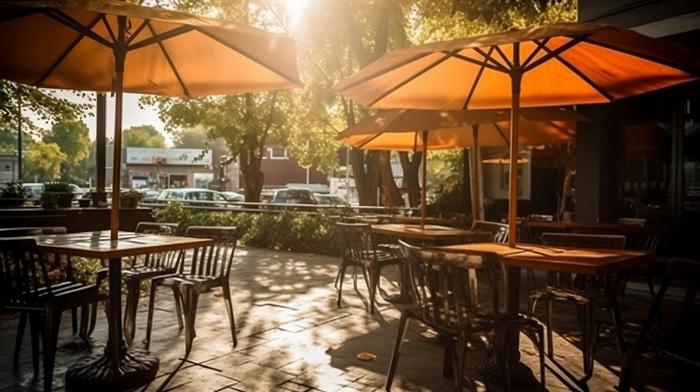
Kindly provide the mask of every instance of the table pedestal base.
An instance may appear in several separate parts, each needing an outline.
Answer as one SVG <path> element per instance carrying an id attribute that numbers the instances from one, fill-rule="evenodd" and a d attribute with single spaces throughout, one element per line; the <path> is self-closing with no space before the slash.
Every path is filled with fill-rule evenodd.
<path id="1" fill-rule="evenodd" d="M 122 358 L 116 371 L 112 368 L 110 357 L 107 353 L 96 359 L 92 359 L 87 362 L 74 365 L 66 371 L 66 389 L 72 391 L 116 391 L 131 390 L 147 384 L 155 378 L 159 367 L 159 362 L 157 358 L 141 352 L 127 352 Z"/>

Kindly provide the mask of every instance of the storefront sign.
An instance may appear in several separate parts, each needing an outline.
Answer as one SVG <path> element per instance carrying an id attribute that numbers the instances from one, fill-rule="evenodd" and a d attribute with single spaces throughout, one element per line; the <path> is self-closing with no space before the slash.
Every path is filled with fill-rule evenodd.
<path id="1" fill-rule="evenodd" d="M 210 166 L 212 163 L 212 152 L 200 149 L 184 149 L 174 148 L 170 149 L 164 148 L 138 148 L 128 147 L 126 154 L 126 164 L 157 165 L 203 165 Z"/>

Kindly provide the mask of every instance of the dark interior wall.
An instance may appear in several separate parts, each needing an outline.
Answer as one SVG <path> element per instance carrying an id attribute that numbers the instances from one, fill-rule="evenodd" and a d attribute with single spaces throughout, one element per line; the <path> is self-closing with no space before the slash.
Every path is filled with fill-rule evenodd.
<path id="1" fill-rule="evenodd" d="M 624 123 L 623 112 L 617 103 L 607 105 L 588 105 L 579 107 L 580 112 L 590 118 L 591 122 L 583 122 L 579 124 L 576 137 L 576 144 L 575 163 L 576 167 L 575 190 L 575 220 L 582 222 L 612 221 L 617 218 L 621 207 L 621 182 L 624 166 Z"/>
<path id="2" fill-rule="evenodd" d="M 653 22 L 659 20 L 693 12 L 700 11 L 700 1 L 694 0 L 579 0 L 578 8 L 579 16 L 579 21 L 584 22 L 594 21 L 596 22 L 611 23 L 618 26 L 627 27 L 637 26 Z"/>

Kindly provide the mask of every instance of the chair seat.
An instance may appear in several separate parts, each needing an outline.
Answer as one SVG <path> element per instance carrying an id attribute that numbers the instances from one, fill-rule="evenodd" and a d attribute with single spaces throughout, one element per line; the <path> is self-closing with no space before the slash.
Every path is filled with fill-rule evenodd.
<path id="1" fill-rule="evenodd" d="M 221 286 L 222 277 L 215 277 L 203 275 L 174 274 L 176 275 L 168 276 L 158 282 L 158 284 L 170 287 L 175 286 L 180 287 L 188 285 L 194 286 L 199 291 L 205 291 L 214 287 Z"/>
<path id="2" fill-rule="evenodd" d="M 596 301 L 603 296 L 602 293 L 567 288 L 553 287 L 546 287 L 546 288 L 534 290 L 529 294 L 530 301 L 544 299 L 559 301 L 570 301 L 585 305 L 590 303 Z"/>
<path id="3" fill-rule="evenodd" d="M 144 266 L 137 266 L 137 267 L 126 269 L 122 271 L 122 275 L 125 280 L 132 279 L 144 279 L 166 275 L 173 274 L 176 269 L 175 267 L 169 268 L 158 267 Z"/>
<path id="4" fill-rule="evenodd" d="M 70 305 L 93 302 L 98 298 L 102 297 L 97 286 L 93 285 L 85 285 L 78 283 L 74 283 L 69 285 L 63 285 L 57 289 L 52 288 L 52 292 L 45 291 L 37 295 L 26 295 L 21 299 L 7 304 L 7 309 L 31 311 L 42 310 L 47 304 L 58 305 L 62 308 L 73 307 Z"/>

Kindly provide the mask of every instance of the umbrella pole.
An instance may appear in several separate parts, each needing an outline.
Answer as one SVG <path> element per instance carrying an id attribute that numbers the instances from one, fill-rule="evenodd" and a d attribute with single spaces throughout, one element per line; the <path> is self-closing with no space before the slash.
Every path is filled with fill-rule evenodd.
<path id="1" fill-rule="evenodd" d="M 519 145 L 518 140 L 519 128 L 520 94 L 522 75 L 519 58 L 519 44 L 514 42 L 513 59 L 514 64 L 511 71 L 512 95 L 510 141 L 509 184 L 509 199 L 508 222 L 509 231 L 508 242 L 509 247 L 515 247 L 517 240 L 517 218 L 518 178 L 517 174 L 518 166 L 518 155 Z"/>
<path id="2" fill-rule="evenodd" d="M 124 65 L 127 47 L 126 44 L 126 17 L 118 17 L 119 28 L 118 33 L 118 38 L 115 44 L 114 54 L 115 58 L 115 71 L 116 73 L 114 82 L 115 100 L 115 122 L 114 135 L 113 158 L 112 200 L 110 226 L 110 236 L 111 240 L 117 240 L 119 228 L 120 193 L 121 145 L 123 101 L 123 81 Z"/>
<path id="3" fill-rule="evenodd" d="M 478 175 L 479 147 L 478 141 L 479 137 L 479 125 L 475 123 L 472 127 L 473 146 L 470 152 L 471 158 L 470 168 L 471 174 L 471 185 L 472 183 L 471 192 L 472 216 L 472 223 L 480 219 L 479 197 L 480 193 L 480 187 Z"/>
<path id="4" fill-rule="evenodd" d="M 422 183 L 423 181 L 421 192 L 421 230 L 424 230 L 427 211 L 427 155 L 428 131 L 423 131 L 422 134 L 423 139 L 422 160 Z"/>

